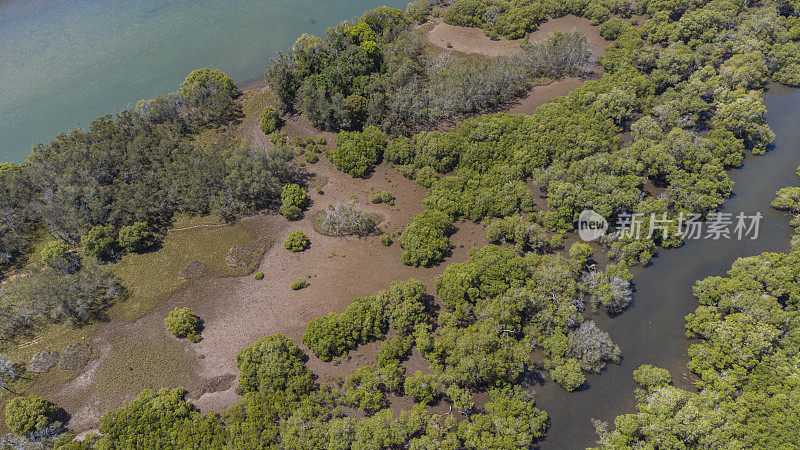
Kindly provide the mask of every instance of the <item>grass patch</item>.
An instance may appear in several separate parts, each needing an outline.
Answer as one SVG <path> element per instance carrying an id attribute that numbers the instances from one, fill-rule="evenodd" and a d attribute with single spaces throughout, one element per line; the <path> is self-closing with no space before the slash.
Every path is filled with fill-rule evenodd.
<path id="1" fill-rule="evenodd" d="M 207 216 L 202 218 L 182 219 L 177 220 L 174 228 L 167 233 L 161 248 L 156 251 L 142 254 L 128 254 L 109 268 L 130 292 L 130 298 L 114 306 L 109 312 L 111 319 L 134 320 L 142 316 L 163 300 L 173 294 L 188 282 L 180 276 L 180 271 L 193 261 L 201 261 L 205 267 L 205 275 L 221 277 L 245 275 L 252 272 L 270 243 L 263 236 L 264 218 L 259 216 L 241 220 L 233 225 L 228 225 L 215 217 Z M 252 250 L 251 262 L 245 266 L 231 268 L 225 260 L 231 248 L 247 246 Z"/>

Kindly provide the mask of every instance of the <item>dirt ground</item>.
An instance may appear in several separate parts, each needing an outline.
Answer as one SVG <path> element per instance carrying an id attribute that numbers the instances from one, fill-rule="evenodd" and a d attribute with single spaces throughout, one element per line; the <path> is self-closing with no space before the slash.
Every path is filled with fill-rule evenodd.
<path id="1" fill-rule="evenodd" d="M 48 396 L 72 414 L 69 426 L 77 432 L 95 429 L 102 414 L 135 397 L 142 389 L 181 386 L 190 392 L 188 396 L 202 411 L 224 411 L 240 400 L 235 391 L 237 372 L 235 357 L 242 350 L 268 334 L 283 333 L 309 354 L 308 365 L 322 381 L 329 377 L 349 374 L 358 367 L 373 363 L 379 343 L 371 343 L 351 352 L 349 359 L 327 364 L 313 356 L 300 341 L 308 322 L 330 312 L 342 312 L 356 297 L 370 295 L 388 287 L 392 282 L 415 278 L 426 284 L 429 293 L 435 293 L 434 282 L 448 264 L 468 260 L 469 250 L 486 244 L 482 226 L 468 222 L 457 223 L 458 231 L 450 238 L 455 248 L 443 264 L 432 268 L 416 268 L 402 265 L 400 245 L 382 246 L 377 235 L 364 238 L 323 236 L 313 229 L 314 214 L 332 204 L 349 202 L 354 195 L 364 209 L 383 218 L 379 228 L 389 233 L 399 230 L 421 211 L 426 189 L 402 177 L 397 170 L 385 164 L 379 165 L 369 179 L 355 179 L 337 169 L 323 156 L 318 163 L 307 167 L 314 176 L 307 185 L 313 202 L 301 221 L 290 222 L 277 214 L 264 217 L 263 233 L 273 238 L 275 244 L 266 251 L 258 270 L 264 272 L 265 278 L 259 281 L 249 276 L 197 279 L 137 321 L 121 323 L 117 321 L 102 324 L 92 341 L 96 356 L 81 374 Z M 516 51 L 520 41 L 489 40 L 482 30 L 450 26 L 436 20 L 428 37 L 432 44 L 445 48 L 448 41 L 452 43 L 452 50 L 494 56 Z M 195 344 L 172 337 L 164 328 L 163 319 L 169 310 L 179 306 L 190 306 L 204 321 L 203 340 Z M 538 106 L 553 98 L 567 93 L 598 74 L 596 66 L 594 73 L 584 78 L 565 78 L 537 88 L 508 108 L 507 112 L 529 114 Z M 585 19 L 567 17 L 546 22 L 530 39 L 535 42 L 554 30 L 578 30 L 587 35 L 596 59 L 606 42 Z M 325 136 L 330 147 L 335 141 L 335 134 L 316 131 L 304 118 L 289 117 L 283 129 L 292 141 L 295 136 L 310 137 Z M 239 131 L 258 148 L 267 149 L 272 145 L 259 129 L 257 114 L 247 113 Z M 164 374 L 154 378 L 145 367 L 125 367 L 125 352 L 146 352 L 149 364 L 165 367 Z M 302 230 L 311 239 L 311 248 L 301 253 L 288 252 L 281 243 L 294 230 Z M 370 204 L 368 195 L 375 190 L 392 192 L 397 199 L 394 206 Z M 269 103 L 271 95 L 263 82 L 251 86 L 244 96 L 257 97 L 258 106 Z M 416 352 L 405 365 L 409 373 L 428 370 L 424 359 Z M 301 277 L 306 278 L 311 286 L 298 291 L 290 289 L 291 283 Z M 407 407 L 407 399 L 392 398 L 392 406 Z M 106 389 L 116 389 L 115 396 L 106 395 Z"/>
<path id="2" fill-rule="evenodd" d="M 519 51 L 522 40 L 509 40 L 502 37 L 496 40 L 492 40 L 486 36 L 483 29 L 455 26 L 444 23 L 441 18 L 431 18 L 432 27 L 427 34 L 427 40 L 433 45 L 440 48 L 470 54 L 479 54 L 490 57 L 499 56 Z M 446 46 L 449 41 L 451 47 Z"/>
<path id="3" fill-rule="evenodd" d="M 586 36 L 592 56 L 589 73 L 582 77 L 565 77 L 544 85 L 535 87 L 522 97 L 505 108 L 503 112 L 531 115 L 537 107 L 559 96 L 565 95 L 580 86 L 586 81 L 602 76 L 603 70 L 596 62 L 598 57 L 603 53 L 605 46 L 611 43 L 600 35 L 598 27 L 592 25 L 588 19 L 570 15 L 557 19 L 551 19 L 541 25 L 539 29 L 529 35 L 530 43 L 536 43 L 542 41 L 551 33 L 555 31 L 567 32 L 578 31 Z M 432 18 L 430 28 L 426 35 L 429 43 L 442 49 L 470 54 L 478 54 L 489 57 L 504 55 L 519 51 L 522 40 L 508 40 L 502 37 L 496 40 L 489 39 L 481 29 L 454 26 L 446 24 L 439 18 Z M 452 44 L 451 48 L 446 47 L 447 42 Z"/>
<path id="4" fill-rule="evenodd" d="M 241 350 L 269 334 L 284 333 L 310 355 L 309 366 L 321 380 L 331 376 L 347 375 L 358 367 L 373 362 L 378 344 L 374 343 L 354 351 L 349 359 L 335 363 L 325 363 L 316 358 L 302 345 L 301 338 L 309 321 L 331 312 L 341 312 L 357 297 L 370 295 L 388 287 L 392 282 L 415 278 L 425 283 L 430 294 L 435 292 L 434 281 L 448 263 L 466 261 L 470 249 L 484 245 L 484 232 L 480 225 L 467 222 L 457 223 L 458 230 L 451 239 L 454 245 L 452 253 L 442 265 L 431 268 L 416 268 L 402 265 L 400 245 L 382 246 L 378 234 L 364 238 L 323 236 L 313 229 L 314 214 L 332 204 L 349 202 L 354 195 L 364 210 L 382 216 L 379 228 L 388 232 L 400 229 L 421 211 L 426 189 L 401 176 L 397 170 L 385 164 L 378 166 L 370 179 L 355 179 L 337 170 L 326 158 L 307 168 L 316 175 L 308 183 L 312 203 L 302 220 L 291 222 L 278 215 L 267 215 L 264 231 L 274 238 L 275 244 L 266 252 L 258 270 L 264 272 L 265 278 L 259 281 L 251 276 L 201 279 L 193 282 L 139 320 L 125 324 L 116 322 L 105 324 L 94 337 L 92 344 L 99 354 L 83 373 L 53 394 L 51 399 L 72 413 L 70 428 L 78 432 L 96 428 L 100 417 L 104 412 L 121 406 L 121 401 L 133 399 L 142 389 L 181 386 L 190 392 L 188 396 L 202 411 L 224 411 L 240 400 L 235 391 L 237 371 L 235 357 Z M 203 340 L 195 344 L 174 338 L 165 330 L 163 320 L 169 309 L 190 306 L 204 321 Z M 150 351 L 151 363 L 170 366 L 160 383 L 137 367 L 125 367 L 124 353 Z M 292 253 L 283 247 L 282 240 L 294 230 L 301 230 L 310 238 L 311 247 L 302 253 Z M 296 116 L 290 119 L 285 127 L 291 138 L 299 134 L 304 137 L 320 135 L 305 122 Z M 392 192 L 397 198 L 394 206 L 369 204 L 369 194 L 374 190 Z M 289 287 L 299 277 L 308 277 L 310 287 L 297 291 Z M 425 369 L 424 359 L 417 357 L 408 362 L 409 372 Z M 108 385 L 118 389 L 111 402 L 100 386 Z M 152 345 L 159 342 L 154 349 L 140 348 Z M 113 383 L 113 376 L 125 381 Z M 321 186 L 322 195 L 314 190 Z M 393 399 L 400 405 L 403 399 Z"/>

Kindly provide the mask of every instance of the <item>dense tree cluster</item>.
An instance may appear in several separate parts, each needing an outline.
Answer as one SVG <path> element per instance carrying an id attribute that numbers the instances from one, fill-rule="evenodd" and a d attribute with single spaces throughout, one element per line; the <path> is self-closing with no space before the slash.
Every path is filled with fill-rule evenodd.
<path id="1" fill-rule="evenodd" d="M 473 112 L 509 101 L 523 93 L 536 77 L 550 77 L 582 73 L 589 56 L 585 39 L 575 34 L 560 35 L 539 51 L 538 46 L 528 46 L 517 54 L 490 59 L 465 57 L 447 53 L 429 53 L 412 24 L 427 7 L 421 4 L 409 8 L 417 11 L 407 16 L 402 10 L 382 7 L 368 12 L 357 20 L 343 23 L 326 31 L 324 39 L 304 34 L 293 45 L 290 52 L 276 56 L 269 66 L 267 78 L 285 110 L 299 109 L 318 127 L 328 130 L 357 130 L 366 125 L 374 125 L 395 133 L 418 129 L 423 125 L 460 114 Z"/>
<path id="2" fill-rule="evenodd" d="M 69 252 L 60 260 L 51 261 L 55 266 L 44 265 L 33 268 L 23 276 L 17 277 L 7 282 L 0 291 L 0 342 L 7 343 L 31 331 L 32 327 L 38 323 L 65 323 L 75 326 L 80 326 L 98 318 L 102 318 L 106 309 L 116 301 L 124 299 L 126 294 L 125 290 L 114 277 L 90 258 L 79 260 Z"/>
<path id="3" fill-rule="evenodd" d="M 489 37 L 494 38 L 501 36 L 511 39 L 519 39 L 534 31 L 549 18 L 557 18 L 572 14 L 590 19 L 593 25 L 599 25 L 607 21 L 613 15 L 628 18 L 635 12 L 630 1 L 626 0 L 567 0 L 563 1 L 545 0 L 532 1 L 528 0 L 458 0 L 443 13 L 444 22 L 452 25 L 482 28 Z"/>
<path id="4" fill-rule="evenodd" d="M 410 280 L 402 283 L 396 283 L 388 289 L 373 296 L 358 298 L 341 314 L 331 313 L 310 322 L 303 338 L 303 343 L 321 359 L 326 362 L 345 354 L 359 345 L 381 338 L 391 329 L 404 336 L 412 332 L 416 324 L 428 321 L 429 315 L 426 311 L 425 287 L 420 281 Z"/>
<path id="5" fill-rule="evenodd" d="M 700 378 L 696 383 L 697 393 L 671 386 L 669 372 L 645 365 L 633 373 L 639 386 L 637 412 L 616 417 L 613 432 L 600 423 L 600 442 L 604 448 L 638 447 L 681 448 L 693 447 L 782 448 L 795 447 L 800 437 L 800 415 L 796 404 L 800 400 L 799 371 L 796 363 L 800 344 L 797 325 L 800 296 L 800 246 L 787 253 L 769 253 L 737 260 L 726 277 L 712 277 L 699 281 L 693 289 L 700 305 L 695 312 L 687 316 L 687 337 L 696 339 L 689 349 L 689 368 Z"/>
<path id="6" fill-rule="evenodd" d="M 606 74 L 565 96 L 540 107 L 530 116 L 498 114 L 466 120 L 448 132 L 426 131 L 388 141 L 384 132 L 413 131 L 419 125 L 460 112 L 475 111 L 517 94 L 531 74 L 554 76 L 579 70 L 585 62 L 585 38 L 558 34 L 514 57 L 466 62 L 451 56 L 429 57 L 409 29 L 412 20 L 420 21 L 432 3 L 409 5 L 409 14 L 383 7 L 327 31 L 325 39 L 305 35 L 272 62 L 268 77 L 285 110 L 297 107 L 323 129 L 348 129 L 329 156 L 342 171 L 364 177 L 383 157 L 429 190 L 422 213 L 415 217 L 399 238 L 405 264 L 429 266 L 441 262 L 450 250 L 449 236 L 458 220 L 485 221 L 491 245 L 473 251 L 466 262 L 450 265 L 436 281 L 436 294 L 443 306 L 437 315 L 423 284 L 411 279 L 372 296 L 357 299 L 341 314 L 333 313 L 310 322 L 301 341 L 323 361 L 331 361 L 366 343 L 382 340 L 375 362 L 331 383 L 316 384 L 301 350 L 283 335 L 267 336 L 238 355 L 241 402 L 224 415 L 198 413 L 180 390 L 144 391 L 139 398 L 103 418 L 99 437 L 89 437 L 84 445 L 132 447 L 444 448 L 524 448 L 534 444 L 547 432 L 548 417 L 518 385 L 525 372 L 532 369 L 531 351 L 540 350 L 551 379 L 569 391 L 581 387 L 588 373 L 619 361 L 620 351 L 608 334 L 581 314 L 588 307 L 617 315 L 632 301 L 629 265 L 648 262 L 660 247 L 679 246 L 683 215 L 712 213 L 733 191 L 726 169 L 740 165 L 746 152 L 764 153 L 774 136 L 765 122 L 761 90 L 769 78 L 797 85 L 797 41 L 800 35 L 796 1 L 750 5 L 734 0 L 661 1 L 585 0 L 548 1 L 458 0 L 444 12 L 446 22 L 485 28 L 490 36 L 522 37 L 547 18 L 573 14 L 590 18 L 613 43 L 601 59 Z M 712 277 L 698 283 L 693 291 L 702 305 L 686 318 L 691 370 L 699 377 L 697 394 L 672 387 L 667 371 L 645 365 L 635 372 L 639 412 L 618 417 L 613 432 L 599 424 L 603 447 L 789 447 L 798 441 L 797 334 L 800 252 L 796 246 L 789 254 L 770 253 L 737 261 L 727 277 Z M 641 224 L 642 240 L 618 234 L 602 238 L 613 264 L 598 268 L 588 244 L 572 245 L 567 256 L 553 253 L 587 207 L 615 223 L 634 214 L 657 214 L 663 222 Z M 368 215 L 351 208 L 334 207 L 318 218 L 333 234 Z M 402 364 L 415 351 L 426 359 L 430 371 L 407 375 Z M 798 214 L 796 190 L 780 191 L 774 205 Z M 412 396 L 417 405 L 405 412 L 388 409 L 390 396 Z M 429 413 L 423 404 L 449 401 L 463 416 Z M 96 226 L 132 224 L 137 217 L 119 222 L 105 220 L 83 224 L 79 236 Z M 53 249 L 53 270 L 67 265 L 69 249 Z M 201 74 L 199 85 L 225 86 L 214 75 Z M 625 19 L 634 13 L 647 15 L 640 28 Z M 14 199 L 0 201 L 0 211 L 14 211 Z M 17 177 L 18 168 L 0 170 L 1 177 Z M 31 218 L 19 213 L 11 219 L 23 225 Z M 545 200 L 543 208 L 535 205 L 537 190 Z"/>
<path id="7" fill-rule="evenodd" d="M 229 220 L 239 215 L 274 205 L 279 197 L 280 187 L 298 176 L 290 162 L 292 154 L 279 150 L 270 153 L 256 152 L 236 144 L 224 143 L 207 146 L 192 140 L 194 133 L 204 127 L 227 123 L 235 113 L 234 96 L 238 91 L 230 78 L 217 71 L 202 69 L 189 75 L 178 93 L 139 103 L 135 109 L 97 119 L 84 130 L 79 129 L 60 135 L 48 144 L 38 144 L 22 165 L 4 164 L 0 173 L 1 180 L 0 213 L 4 219 L 0 228 L 0 264 L 9 263 L 26 251 L 30 232 L 36 227 L 45 227 L 50 234 L 72 244 L 91 231 L 85 246 L 88 254 L 108 258 L 122 228 L 142 221 L 151 229 L 164 229 L 176 213 L 202 214 L 216 213 Z M 129 229 L 123 234 L 124 244 L 139 247 L 140 242 L 127 242 L 127 238 L 134 238 Z"/>
<path id="8" fill-rule="evenodd" d="M 361 132 L 341 132 L 337 137 L 336 147 L 328 153 L 331 160 L 340 170 L 355 177 L 365 177 L 370 174 L 374 166 L 382 160 L 386 144 L 386 135 L 375 126 L 368 126 Z"/>
<path id="9" fill-rule="evenodd" d="M 639 7 L 652 16 L 638 29 L 620 18 L 606 28 L 606 34 L 614 40 L 600 60 L 607 71 L 600 80 L 588 82 L 568 95 L 541 106 L 531 116 L 489 115 L 461 122 L 451 132 L 424 132 L 390 142 L 385 159 L 399 166 L 402 173 L 431 188 L 424 202 L 427 215 L 419 215 L 407 228 L 415 235 L 433 235 L 436 239 L 414 239 L 429 248 L 414 249 L 416 254 L 432 255 L 434 259 L 406 258 L 412 264 L 440 262 L 448 245 L 424 223 L 433 210 L 445 213 L 453 219 L 507 218 L 518 213 L 528 213 L 527 221 L 555 234 L 572 230 L 582 209 L 592 209 L 605 217 L 620 232 L 633 217 L 662 217 L 658 224 L 641 223 L 638 239 L 626 233 L 606 236 L 602 241 L 618 266 L 648 263 L 661 247 L 673 247 L 682 244 L 682 228 L 691 214 L 705 216 L 721 205 L 734 189 L 725 170 L 740 165 L 745 151 L 762 154 L 775 137 L 764 121 L 765 110 L 760 90 L 771 76 L 781 70 L 782 58 L 773 57 L 800 39 L 800 24 L 795 16 L 783 16 L 772 6 L 748 9 L 735 2 L 719 0 L 690 7 L 664 2 L 641 3 Z M 547 200 L 547 209 L 535 209 L 525 179 L 532 181 Z M 501 222 L 494 223 L 490 239 L 513 243 Z M 781 202 L 792 204 L 794 191 L 790 188 L 781 192 Z M 509 2 L 456 2 L 470 8 Z M 611 305 L 610 293 L 600 294 L 595 304 Z M 618 291 L 613 302 L 625 304 L 624 296 Z M 543 234 L 539 234 L 536 245 L 542 248 Z"/>

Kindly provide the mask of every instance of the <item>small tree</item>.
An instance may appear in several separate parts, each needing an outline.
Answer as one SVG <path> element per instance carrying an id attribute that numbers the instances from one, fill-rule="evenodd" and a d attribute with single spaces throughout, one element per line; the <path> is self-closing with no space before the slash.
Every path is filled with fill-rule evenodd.
<path id="1" fill-rule="evenodd" d="M 181 85 L 179 91 L 180 95 L 186 97 L 202 96 L 209 92 L 219 92 L 224 93 L 233 98 L 239 94 L 239 90 L 232 78 L 225 74 L 219 70 L 206 67 L 194 71 L 189 74 Z"/>
<path id="2" fill-rule="evenodd" d="M 293 252 L 301 252 L 305 250 L 310 247 L 310 242 L 307 236 L 303 232 L 298 230 L 299 231 L 292 232 L 286 239 L 284 243 L 285 248 Z"/>
<path id="3" fill-rule="evenodd" d="M 80 268 L 80 258 L 67 244 L 60 240 L 56 240 L 49 243 L 44 247 L 41 253 L 41 258 L 43 263 L 63 273 L 73 273 Z"/>
<path id="4" fill-rule="evenodd" d="M 305 190 L 300 185 L 292 183 L 282 186 L 281 195 L 282 204 L 280 208 L 280 213 L 289 220 L 299 220 L 302 216 L 302 210 L 308 206 L 309 202 L 309 197 Z"/>
<path id="5" fill-rule="evenodd" d="M 29 396 L 25 397 L 16 397 L 7 403 L 5 409 L 5 415 L 6 425 L 17 434 L 24 435 L 41 430 L 50 426 L 55 422 L 58 412 L 58 408 L 54 404 L 43 398 L 38 396 Z"/>
<path id="6" fill-rule="evenodd" d="M 126 251 L 133 252 L 141 252 L 151 247 L 154 243 L 154 236 L 150 231 L 146 222 L 135 222 L 134 224 L 120 228 L 118 237 L 119 243 Z"/>
<path id="7" fill-rule="evenodd" d="M 198 342 L 200 338 L 201 322 L 198 316 L 188 307 L 176 308 L 168 314 L 165 320 L 165 324 L 169 331 L 175 336 L 179 338 L 187 338 L 193 342 Z"/>
<path id="8" fill-rule="evenodd" d="M 263 132 L 268 135 L 278 130 L 282 124 L 282 121 L 278 111 L 271 107 L 266 107 L 261 114 L 259 126 L 262 131 Z"/>
<path id="9" fill-rule="evenodd" d="M 99 225 L 94 227 L 85 235 L 81 239 L 82 250 L 85 255 L 105 259 L 112 256 L 117 245 L 116 238 L 116 234 L 112 226 L 101 226 Z"/>

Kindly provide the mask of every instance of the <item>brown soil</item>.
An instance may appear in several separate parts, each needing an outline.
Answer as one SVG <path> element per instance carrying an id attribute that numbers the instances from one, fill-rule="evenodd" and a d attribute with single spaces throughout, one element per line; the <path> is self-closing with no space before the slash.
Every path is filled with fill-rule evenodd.
<path id="1" fill-rule="evenodd" d="M 101 415 L 135 397 L 142 389 L 181 386 L 190 393 L 189 398 L 203 411 L 224 411 L 240 400 L 235 391 L 237 371 L 235 357 L 243 349 L 265 336 L 276 333 L 285 334 L 310 355 L 308 365 L 321 381 L 350 373 L 358 367 L 374 362 L 379 343 L 365 345 L 351 352 L 349 358 L 326 364 L 312 355 L 300 341 L 308 322 L 327 313 L 343 311 L 355 297 L 370 295 L 388 287 L 392 282 L 416 278 L 426 284 L 429 293 L 435 293 L 434 282 L 448 264 L 467 260 L 470 249 L 485 245 L 483 228 L 478 224 L 463 222 L 457 224 L 458 231 L 450 238 L 455 247 L 444 263 L 431 269 L 403 266 L 399 244 L 384 248 L 377 235 L 364 238 L 324 236 L 313 230 L 313 217 L 316 212 L 333 203 L 346 203 L 355 195 L 366 211 L 380 215 L 384 220 L 378 227 L 388 233 L 399 230 L 421 211 L 426 190 L 401 176 L 395 169 L 385 165 L 378 166 L 369 180 L 355 179 L 336 170 L 323 156 L 319 163 L 308 167 L 315 176 L 307 183 L 313 203 L 301 221 L 290 222 L 278 215 L 269 215 L 260 233 L 278 243 L 267 250 L 258 268 L 266 277 L 259 281 L 250 276 L 193 280 L 185 288 L 135 322 L 113 321 L 102 325 L 91 343 L 97 354 L 81 373 L 48 396 L 71 413 L 70 428 L 77 433 L 96 428 Z M 428 35 L 431 44 L 444 48 L 449 40 L 455 51 L 492 56 L 510 53 L 519 49 L 519 41 L 489 40 L 482 30 L 449 26 L 436 19 Z M 172 337 L 162 324 L 166 313 L 176 306 L 189 306 L 204 320 L 203 340 L 195 344 Z M 530 114 L 540 104 L 579 87 L 586 78 L 566 78 L 533 90 L 506 112 Z M 596 57 L 606 43 L 584 18 L 568 17 L 547 22 L 530 39 L 535 41 L 555 29 L 566 31 L 577 30 L 586 34 Z M 288 117 L 283 128 L 290 138 L 325 136 L 331 147 L 337 134 L 317 131 L 300 116 Z M 257 115 L 249 111 L 239 130 L 255 147 L 267 149 L 273 146 L 259 129 Z M 311 238 L 311 248 L 301 253 L 290 253 L 279 244 L 288 234 L 299 229 Z M 373 190 L 392 192 L 397 198 L 395 206 L 369 204 L 369 195 Z M 259 82 L 245 93 L 245 97 L 257 95 L 265 105 L 274 102 L 265 83 Z M 423 357 L 415 351 L 405 365 L 410 376 L 415 370 L 428 371 Z M 299 277 L 309 277 L 310 287 L 294 292 L 289 285 Z M 126 358 L 133 353 L 145 356 L 143 366 L 128 367 Z M 391 397 L 392 407 L 407 408 L 411 405 L 408 399 Z M 315 192 L 316 185 L 322 188 L 323 194 Z"/>
<path id="2" fill-rule="evenodd" d="M 590 20 L 573 15 L 569 15 L 555 19 L 551 19 L 544 23 L 534 32 L 529 37 L 530 42 L 534 44 L 543 40 L 551 33 L 555 31 L 566 32 L 579 32 L 586 36 L 594 58 L 598 57 L 602 54 L 604 49 L 610 42 L 604 39 L 599 32 L 599 27 L 591 25 Z"/>
<path id="3" fill-rule="evenodd" d="M 499 56 L 509 54 L 520 50 L 520 44 L 523 40 L 508 40 L 502 37 L 496 40 L 489 39 L 482 29 L 456 26 L 446 24 L 439 18 L 430 18 L 432 26 L 426 37 L 429 43 L 439 48 L 454 51 L 470 54 L 478 54 L 489 57 Z M 447 47 L 448 41 L 453 47 Z"/>
<path id="4" fill-rule="evenodd" d="M 316 175 L 307 183 L 313 203 L 300 221 L 290 222 L 278 215 L 268 215 L 262 232 L 278 243 L 267 250 L 257 270 L 264 272 L 265 278 L 259 281 L 250 276 L 192 280 L 188 286 L 135 322 L 114 321 L 104 324 L 91 341 L 98 355 L 79 375 L 48 396 L 71 413 L 70 428 L 77 432 L 96 428 L 101 415 L 134 398 L 141 390 L 180 386 L 190 392 L 188 398 L 204 411 L 224 411 L 241 399 L 235 392 L 237 371 L 235 357 L 240 351 L 265 336 L 276 333 L 285 334 L 310 355 L 308 365 L 323 382 L 327 378 L 349 374 L 358 367 L 374 362 L 379 344 L 373 343 L 351 352 L 350 358 L 327 364 L 313 356 L 301 342 L 308 321 L 331 312 L 342 312 L 356 297 L 370 295 L 388 287 L 392 282 L 415 278 L 425 283 L 430 293 L 434 293 L 434 281 L 448 263 L 466 261 L 470 248 L 485 245 L 483 227 L 473 223 L 458 223 L 458 230 L 451 239 L 454 245 L 452 253 L 442 265 L 431 268 L 416 268 L 402 265 L 399 244 L 386 247 L 380 244 L 378 234 L 364 238 L 323 236 L 313 229 L 313 214 L 331 204 L 349 202 L 354 195 L 366 211 L 380 215 L 384 219 L 378 228 L 390 233 L 403 228 L 421 210 L 426 189 L 403 177 L 392 167 L 380 164 L 369 179 L 355 179 L 339 171 L 325 157 L 307 169 Z M 165 329 L 163 320 L 168 311 L 177 306 L 190 306 L 204 321 L 202 340 L 195 344 L 172 337 Z M 336 134 L 318 132 L 300 117 L 291 117 L 283 128 L 291 138 L 325 135 L 331 146 Z M 310 237 L 312 247 L 301 253 L 290 253 L 279 243 L 294 230 L 301 230 Z M 397 198 L 394 206 L 368 203 L 372 190 L 392 192 Z M 416 355 L 406 364 L 410 373 L 427 368 L 422 356 Z M 290 289 L 293 280 L 309 276 L 310 287 L 297 291 Z M 130 354 L 140 355 L 134 360 L 145 360 L 141 366 L 132 367 L 127 361 Z M 258 136 L 257 123 L 247 131 L 253 136 Z M 403 405 L 406 400 L 392 398 L 392 404 Z M 313 190 L 317 185 L 323 189 L 322 195 Z"/>

